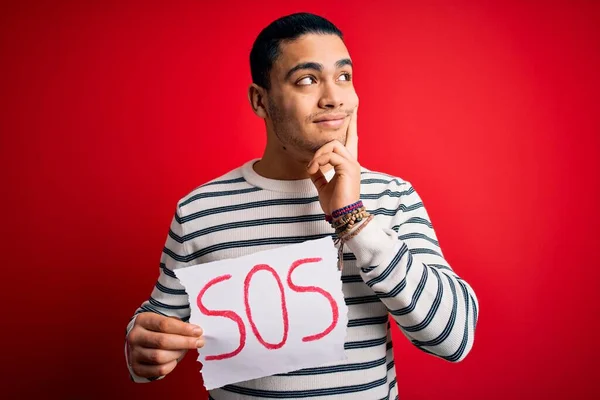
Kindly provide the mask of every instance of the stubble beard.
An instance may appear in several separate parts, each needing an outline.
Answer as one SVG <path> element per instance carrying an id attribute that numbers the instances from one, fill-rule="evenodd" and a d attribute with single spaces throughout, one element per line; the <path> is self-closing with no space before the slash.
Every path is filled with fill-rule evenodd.
<path id="1" fill-rule="evenodd" d="M 322 139 L 317 142 L 309 141 L 299 132 L 297 128 L 290 124 L 290 120 L 286 119 L 280 109 L 271 102 L 268 107 L 269 113 L 272 121 L 274 132 L 275 134 L 286 150 L 291 148 L 296 150 L 301 153 L 313 155 L 324 145 L 331 140 Z M 337 139 L 343 144 L 345 145 L 347 137 L 345 130 Z"/>

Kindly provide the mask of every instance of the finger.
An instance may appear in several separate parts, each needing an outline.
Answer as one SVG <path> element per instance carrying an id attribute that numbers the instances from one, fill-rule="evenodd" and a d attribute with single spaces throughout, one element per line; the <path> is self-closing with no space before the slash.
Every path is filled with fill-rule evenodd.
<path id="1" fill-rule="evenodd" d="M 200 337 L 203 333 L 202 329 L 198 326 L 185 322 L 173 317 L 167 317 L 154 313 L 150 312 L 141 314 L 136 318 L 136 323 L 138 323 L 144 328 L 151 331 L 165 333 L 187 336 L 191 336 Z"/>
<path id="2" fill-rule="evenodd" d="M 358 142 L 357 123 L 358 105 L 354 111 L 351 117 L 347 131 L 346 146 L 345 146 L 352 155 L 354 159 L 358 159 Z"/>
<path id="3" fill-rule="evenodd" d="M 335 152 L 331 152 L 322 155 L 312 160 L 309 165 L 308 172 L 311 175 L 315 174 L 320 167 L 325 165 L 330 164 L 337 170 L 341 166 L 349 162 L 348 160 L 338 154 L 334 153 Z"/>
<path id="4" fill-rule="evenodd" d="M 177 360 L 173 360 L 168 363 L 159 365 L 147 365 L 138 363 L 132 364 L 132 369 L 135 374 L 141 377 L 150 378 L 163 376 L 173 371 L 177 364 Z"/>
<path id="5" fill-rule="evenodd" d="M 337 140 L 332 141 L 327 143 L 318 149 L 313 158 L 316 158 L 322 155 L 330 152 L 334 152 L 346 158 L 350 159 L 354 159 L 354 157 L 342 143 Z"/>
<path id="6" fill-rule="evenodd" d="M 312 181 L 318 192 L 322 192 L 321 191 L 327 184 L 328 183 L 324 175 L 318 166 L 315 173 L 309 175 Z"/>
<path id="7" fill-rule="evenodd" d="M 149 365 L 159 365 L 166 364 L 174 360 L 178 360 L 187 350 L 164 350 L 147 348 L 137 347 L 132 351 L 133 363 L 139 363 Z"/>
<path id="8" fill-rule="evenodd" d="M 204 337 L 199 338 L 179 335 L 159 333 L 147 330 L 139 333 L 139 337 L 136 337 L 136 345 L 143 347 L 155 349 L 168 350 L 196 349 L 204 346 Z"/>

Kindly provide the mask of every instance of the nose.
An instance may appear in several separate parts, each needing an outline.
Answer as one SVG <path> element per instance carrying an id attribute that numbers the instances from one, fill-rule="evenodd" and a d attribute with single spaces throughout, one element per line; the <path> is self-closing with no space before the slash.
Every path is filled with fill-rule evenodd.
<path id="1" fill-rule="evenodd" d="M 335 83 L 329 82 L 323 85 L 322 93 L 318 104 L 320 108 L 327 109 L 336 109 L 342 107 L 344 103 L 343 102 L 342 88 L 338 87 Z"/>

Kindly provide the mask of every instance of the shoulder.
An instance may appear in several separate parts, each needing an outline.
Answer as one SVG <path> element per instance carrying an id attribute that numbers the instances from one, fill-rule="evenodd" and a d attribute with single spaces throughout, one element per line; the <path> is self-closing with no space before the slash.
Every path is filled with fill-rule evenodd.
<path id="1" fill-rule="evenodd" d="M 203 183 L 192 190 L 180 199 L 177 204 L 178 213 L 181 215 L 189 214 L 200 207 L 206 206 L 206 203 L 217 204 L 225 197 L 234 195 L 247 193 L 259 190 L 261 190 L 249 184 L 244 177 L 242 171 L 243 166 L 240 166 L 222 175 Z"/>
<path id="2" fill-rule="evenodd" d="M 383 172 L 375 171 L 362 167 L 361 170 L 361 198 L 368 202 L 374 214 L 380 214 L 392 217 L 409 218 L 414 212 L 421 213 L 424 206 L 421 198 L 409 180 Z"/>
<path id="3" fill-rule="evenodd" d="M 401 177 L 382 172 L 369 169 L 365 167 L 361 167 L 361 186 L 364 192 L 369 193 L 379 193 L 384 192 L 389 195 L 390 191 L 397 194 L 395 197 L 412 193 L 414 189 L 411 182 Z"/>

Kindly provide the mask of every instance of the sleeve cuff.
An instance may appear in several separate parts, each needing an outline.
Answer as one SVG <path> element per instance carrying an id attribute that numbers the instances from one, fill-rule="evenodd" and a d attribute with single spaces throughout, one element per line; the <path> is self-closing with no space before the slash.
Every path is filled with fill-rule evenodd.
<path id="1" fill-rule="evenodd" d="M 397 241 L 397 236 L 395 231 L 391 229 L 383 229 L 375 218 L 363 228 L 361 232 L 351 239 L 346 242 L 346 244 L 356 257 L 358 268 L 364 268 L 375 267 L 389 258 L 394 251 Z"/>

